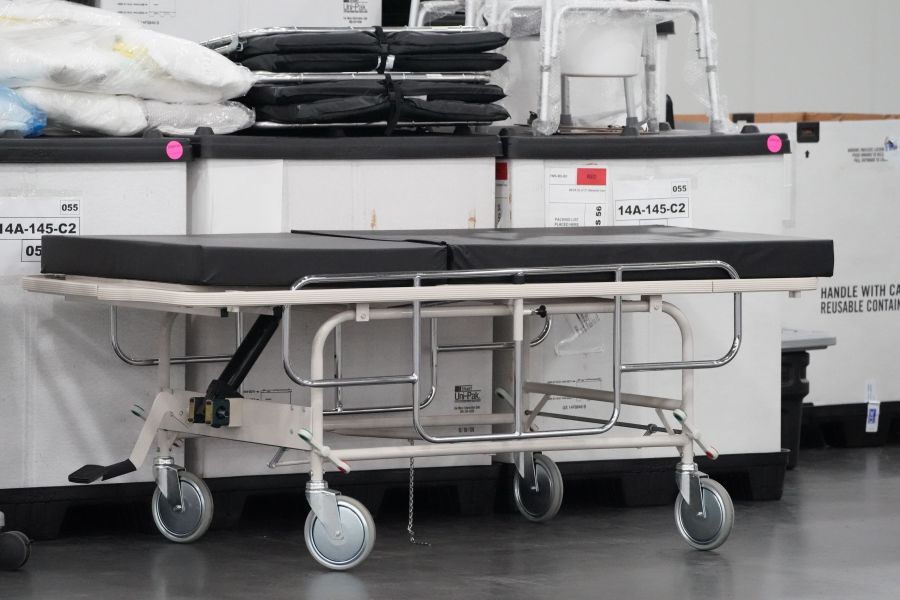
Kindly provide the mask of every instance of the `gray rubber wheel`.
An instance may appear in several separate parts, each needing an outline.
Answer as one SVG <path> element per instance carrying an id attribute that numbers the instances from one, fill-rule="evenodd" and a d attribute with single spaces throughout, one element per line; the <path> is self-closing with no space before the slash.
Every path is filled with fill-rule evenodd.
<path id="1" fill-rule="evenodd" d="M 556 516 L 562 504 L 564 487 L 562 477 L 558 467 L 552 460 L 542 454 L 535 454 L 534 459 L 536 480 L 538 484 L 538 492 L 530 489 L 520 475 L 516 471 L 513 482 L 513 495 L 516 506 L 521 514 L 527 519 L 534 522 L 540 522 L 549 520 Z"/>
<path id="2" fill-rule="evenodd" d="M 706 512 L 706 518 L 694 512 L 679 493 L 675 506 L 675 519 L 679 531 L 689 545 L 697 549 L 706 551 L 716 549 L 726 541 L 732 531 L 734 522 L 734 508 L 730 496 L 723 486 L 714 480 L 705 478 L 700 481 Z"/>
<path id="3" fill-rule="evenodd" d="M 31 540 L 24 534 L 17 531 L 0 532 L 0 569 L 4 570 L 13 571 L 20 569 L 26 564 L 30 556 Z"/>
<path id="4" fill-rule="evenodd" d="M 179 477 L 183 502 L 183 510 L 176 512 L 162 494 L 158 487 L 155 491 L 152 500 L 151 510 L 154 522 L 162 535 L 171 541 L 178 543 L 191 543 L 202 537 L 208 529 L 211 523 L 214 509 L 213 499 L 208 487 L 200 478 L 188 472 L 180 472 Z"/>
<path id="5" fill-rule="evenodd" d="M 325 527 L 314 512 L 310 511 L 306 520 L 304 531 L 306 544 L 313 558 L 322 565 L 333 570 L 348 570 L 362 563 L 370 553 L 375 544 L 375 523 L 369 511 L 357 500 L 344 496 L 338 496 L 337 500 L 343 535 L 341 539 L 335 538 Z"/>

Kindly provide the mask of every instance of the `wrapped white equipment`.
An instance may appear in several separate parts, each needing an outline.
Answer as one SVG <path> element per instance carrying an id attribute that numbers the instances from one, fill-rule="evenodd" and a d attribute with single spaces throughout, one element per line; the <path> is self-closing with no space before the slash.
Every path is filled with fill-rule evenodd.
<path id="1" fill-rule="evenodd" d="M 192 42 L 141 28 L 130 21 L 101 16 L 107 12 L 86 8 L 87 13 L 73 11 L 70 2 L 49 1 L 37 3 L 46 9 L 29 21 L 28 13 L 19 11 L 25 2 L 7 2 L 0 5 L 0 84 L 15 88 L 34 87 L 129 96 L 175 103 L 203 104 L 220 102 L 243 95 L 253 85 L 253 74 L 217 53 Z M 109 26 L 93 24 L 92 19 L 101 22 L 107 18 L 118 24 Z"/>
<path id="2" fill-rule="evenodd" d="M 156 129 L 163 133 L 171 135 L 192 135 L 199 127 L 210 127 L 216 134 L 226 134 L 250 127 L 254 121 L 253 111 L 236 102 L 202 105 L 171 104 L 155 101 L 147 101 L 132 97 L 32 88 L 22 88 L 17 90 L 20 96 L 46 113 L 51 129 L 118 136 L 127 136 L 139 134 L 149 129 Z"/>
<path id="3" fill-rule="evenodd" d="M 255 121 L 254 111 L 238 102 L 226 102 L 215 105 L 199 105 L 171 104 L 149 100 L 143 102 L 149 127 L 168 135 L 193 135 L 199 127 L 208 127 L 216 134 L 229 134 L 252 126 Z"/>
<path id="4" fill-rule="evenodd" d="M 51 90 L 36 88 L 21 88 L 17 90 L 21 97 L 46 113 L 51 127 L 80 132 L 92 132 L 115 136 L 128 136 L 140 133 L 147 129 L 147 120 L 139 99 L 127 96 L 115 96 L 78 92 Z"/>

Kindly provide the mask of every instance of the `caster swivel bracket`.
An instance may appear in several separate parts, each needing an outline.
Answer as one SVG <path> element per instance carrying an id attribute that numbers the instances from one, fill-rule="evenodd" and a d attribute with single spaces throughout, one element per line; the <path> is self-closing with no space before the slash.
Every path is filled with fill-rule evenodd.
<path id="1" fill-rule="evenodd" d="M 676 468 L 676 480 L 680 494 L 684 500 L 696 514 L 706 517 L 706 509 L 700 481 L 705 478 L 708 478 L 708 475 L 700 471 L 695 463 L 693 464 L 679 464 Z"/>

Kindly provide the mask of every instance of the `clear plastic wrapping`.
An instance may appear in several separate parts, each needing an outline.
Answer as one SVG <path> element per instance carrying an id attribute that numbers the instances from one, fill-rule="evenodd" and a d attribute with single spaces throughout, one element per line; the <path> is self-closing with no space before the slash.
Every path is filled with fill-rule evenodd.
<path id="1" fill-rule="evenodd" d="M 418 17 L 419 22 L 413 25 L 423 26 L 427 25 L 442 18 L 456 14 L 457 12 L 465 9 L 465 0 L 426 0 L 421 3 Z"/>
<path id="2" fill-rule="evenodd" d="M 202 104 L 219 102 L 243 95 L 252 85 L 254 76 L 248 71 L 215 52 L 189 41 L 140 28 L 128 19 L 120 20 L 114 13 L 83 7 L 59 0 L 40 0 L 31 11 L 23 9 L 30 3 L 8 0 L 0 6 L 0 84 L 12 87 L 34 87 L 117 95 L 125 95 L 174 103 Z"/>
<path id="3" fill-rule="evenodd" d="M 149 127 L 168 135 L 193 135 L 199 127 L 209 127 L 216 134 L 227 134 L 251 127 L 255 121 L 255 115 L 253 110 L 237 102 L 226 102 L 215 105 L 200 105 L 170 104 L 154 101 L 145 101 L 144 106 Z"/>
<path id="4" fill-rule="evenodd" d="M 526 122 L 529 112 L 538 115 L 532 126 L 538 135 L 552 135 L 563 124 L 579 127 L 632 127 L 645 122 L 652 131 L 664 118 L 665 64 L 656 58 L 660 48 L 655 31 L 658 24 L 684 14 L 695 15 L 693 38 L 697 40 L 686 78 L 709 111 L 713 133 L 734 132 L 734 126 L 728 122 L 718 84 L 717 40 L 712 30 L 708 0 L 675 0 L 665 3 L 648 0 L 554 0 L 552 19 L 544 20 L 545 0 L 487 0 L 480 15 L 488 26 L 513 38 L 505 50 L 511 62 L 493 80 L 506 89 L 510 97 L 507 103 L 516 123 Z"/>
<path id="5" fill-rule="evenodd" d="M 711 127 L 717 133 L 738 133 L 741 129 L 730 120 L 728 108 L 728 97 L 718 88 L 717 77 L 711 91 L 708 70 L 710 61 L 718 67 L 719 45 L 717 36 L 712 25 L 714 18 L 713 10 L 707 0 L 688 0 L 706 13 L 710 25 L 708 33 L 709 38 L 707 45 L 710 56 L 709 61 L 695 53 L 690 59 L 685 61 L 682 76 L 694 93 L 695 97 L 706 110 L 708 115 L 713 118 L 712 113 L 714 112 L 713 103 L 717 104 L 716 109 L 720 117 Z M 691 36 L 699 41 L 703 39 L 697 22 L 692 21 Z"/>
<path id="6" fill-rule="evenodd" d="M 115 136 L 127 136 L 139 134 L 150 129 L 156 129 L 164 133 L 174 135 L 192 135 L 199 127 L 211 127 L 215 133 L 231 133 L 251 126 L 254 121 L 253 110 L 235 102 L 206 105 L 170 104 L 157 101 L 147 101 L 129 96 L 99 94 L 35 88 L 22 88 L 18 92 L 23 98 L 46 113 L 49 126 L 57 133 L 91 133 Z"/>
<path id="7" fill-rule="evenodd" d="M 12 132 L 27 136 L 39 135 L 48 122 L 45 114 L 35 107 L 30 105 L 12 90 L 0 87 L 0 135 Z"/>
<path id="8" fill-rule="evenodd" d="M 478 17 L 479 21 L 486 23 L 489 28 L 503 33 L 512 39 L 538 35 L 541 30 L 543 0 L 486 0 Z"/>
<path id="9" fill-rule="evenodd" d="M 147 129 L 147 121 L 140 100 L 127 96 L 117 96 L 36 88 L 20 88 L 18 93 L 30 103 L 40 108 L 47 115 L 48 123 L 54 130 L 66 130 L 74 132 L 95 133 L 116 136 L 128 136 L 138 134 Z"/>
<path id="10" fill-rule="evenodd" d="M 561 124 L 598 127 L 635 125 L 629 119 L 626 96 L 630 93 L 632 100 L 631 113 L 632 121 L 646 121 L 648 108 L 644 104 L 646 77 L 644 61 L 648 29 L 665 19 L 663 15 L 649 11 L 619 13 L 581 8 L 585 3 L 571 2 L 569 11 L 563 13 L 554 20 L 559 30 L 551 41 L 543 40 L 542 52 L 549 51 L 552 59 L 550 72 L 542 75 L 550 81 L 543 82 L 545 92 L 539 112 L 540 117 L 533 123 L 533 130 L 540 135 L 551 135 L 557 131 Z M 578 93 L 579 88 L 589 92 L 591 101 L 579 119 L 572 116 L 577 113 L 572 106 L 585 96 Z"/>

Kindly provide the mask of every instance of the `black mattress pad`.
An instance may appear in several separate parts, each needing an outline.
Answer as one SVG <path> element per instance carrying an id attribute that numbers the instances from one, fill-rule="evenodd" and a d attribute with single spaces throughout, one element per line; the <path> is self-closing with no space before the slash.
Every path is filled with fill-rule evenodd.
<path id="1" fill-rule="evenodd" d="M 505 45 L 508 39 L 503 33 L 484 31 L 393 31 L 337 29 L 322 31 L 303 31 L 284 33 L 275 33 L 242 39 L 242 50 L 228 54 L 234 59 L 240 60 L 264 54 L 310 53 L 336 52 L 380 55 L 476 53 L 494 50 Z"/>
<path id="2" fill-rule="evenodd" d="M 378 272 L 437 271 L 446 269 L 447 249 L 439 245 L 410 242 L 282 233 L 268 234 L 241 234 L 162 236 L 44 236 L 42 243 L 42 272 L 48 273 L 195 285 L 252 287 L 287 287 L 306 275 L 322 274 Z"/>
<path id="3" fill-rule="evenodd" d="M 392 231 L 357 232 L 322 232 L 323 235 L 338 235 L 385 241 L 402 241 L 446 245 L 450 252 L 450 270 L 525 268 L 717 260 L 728 263 L 744 278 L 830 277 L 833 273 L 833 241 L 771 235 L 661 226 L 619 227 L 530 228 L 478 230 Z M 653 278 L 719 278 L 728 275 L 704 271 L 665 276 L 651 271 Z"/>
<path id="4" fill-rule="evenodd" d="M 369 232 L 363 231 L 336 232 L 300 231 L 289 233 L 168 236 L 43 236 L 42 273 L 49 273 L 196 285 L 287 288 L 304 275 L 444 271 L 722 260 L 734 267 L 742 278 L 831 277 L 834 261 L 832 241 L 659 226 L 543 229 L 390 231 Z M 638 273 L 632 279 L 728 278 L 720 269 Z"/>
<path id="5" fill-rule="evenodd" d="M 453 100 L 425 100 L 417 98 L 392 98 L 387 94 L 372 96 L 345 97 L 291 105 L 261 106 L 255 107 L 257 120 L 286 124 L 370 123 L 379 121 L 445 123 L 491 123 L 506 119 L 509 115 L 505 109 L 495 104 L 478 104 Z"/>
<path id="6" fill-rule="evenodd" d="M 392 88 L 398 97 L 424 97 L 430 100 L 451 100 L 476 103 L 492 103 L 503 99 L 506 95 L 499 86 L 487 84 L 445 81 L 405 81 L 401 80 L 387 81 L 354 79 L 350 80 L 277 85 L 267 84 L 256 85 L 239 101 L 251 107 L 299 104 L 345 97 L 376 96 L 387 94 Z"/>
<path id="7" fill-rule="evenodd" d="M 388 61 L 387 56 L 352 53 L 286 53 L 284 54 L 260 54 L 241 60 L 240 64 L 252 70 L 281 73 L 388 72 L 439 73 L 476 72 L 493 71 L 499 69 L 506 64 L 508 58 L 498 53 L 432 54 L 405 54 L 395 56 L 392 61 Z"/>

